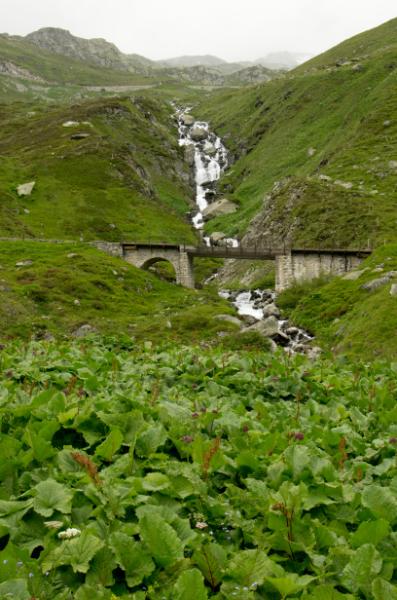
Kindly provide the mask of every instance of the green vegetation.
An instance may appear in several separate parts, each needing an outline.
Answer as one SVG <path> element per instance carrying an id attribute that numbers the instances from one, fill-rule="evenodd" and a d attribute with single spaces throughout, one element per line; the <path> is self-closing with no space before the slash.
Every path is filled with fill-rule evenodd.
<path id="1" fill-rule="evenodd" d="M 278 303 L 294 322 L 314 333 L 320 346 L 335 353 L 341 353 L 358 359 L 371 360 L 381 357 L 391 360 L 395 360 L 396 348 L 397 298 L 390 294 L 391 286 L 397 279 L 397 245 L 387 245 L 378 248 L 371 257 L 364 261 L 357 271 L 358 279 L 350 280 L 351 273 L 344 277 L 337 277 L 330 280 L 319 280 L 287 290 L 279 296 Z M 390 279 L 371 291 L 361 286 L 385 276 L 391 272 Z"/>
<path id="2" fill-rule="evenodd" d="M 84 333 L 95 332 L 110 336 L 157 342 L 167 339 L 185 343 L 206 340 L 218 343 L 220 334 L 225 335 L 235 330 L 234 326 L 217 319 L 215 315 L 235 312 L 228 303 L 222 300 L 211 290 L 196 292 L 160 280 L 156 276 L 132 266 L 121 259 L 111 257 L 90 246 L 81 244 L 54 244 L 35 242 L 0 242 L 1 265 L 0 274 L 0 322 L 1 340 L 18 337 L 22 338 L 55 336 L 59 338 L 76 334 L 82 326 L 89 326 Z"/>
<path id="3" fill-rule="evenodd" d="M 57 345 L 39 342 L 24 346 L 19 343 L 1 348 L 1 419 L 0 516 L 0 595 L 21 600 L 88 600 L 160 600 L 228 600 L 339 599 L 392 600 L 397 597 L 396 494 L 397 469 L 396 456 L 397 435 L 395 397 L 397 392 L 395 365 L 374 364 L 372 368 L 323 363 L 316 365 L 298 357 L 293 360 L 277 355 L 228 352 L 190 347 L 163 347 L 156 353 L 144 345 L 125 349 L 96 341 Z"/>
<path id="4" fill-rule="evenodd" d="M 373 245 L 395 240 L 397 164 L 396 160 L 397 100 L 395 92 L 397 80 L 397 46 L 395 34 L 397 19 L 365 35 L 364 55 L 358 61 L 323 69 L 320 64 L 344 55 L 357 43 L 359 48 L 363 43 L 360 39 L 345 44 L 289 74 L 282 79 L 241 91 L 225 91 L 206 98 L 195 110 L 204 118 L 210 119 L 213 127 L 223 136 L 235 162 L 223 178 L 223 192 L 240 206 L 235 214 L 212 220 L 208 225 L 208 231 L 220 230 L 233 235 L 242 235 L 255 215 L 260 211 L 260 216 L 252 229 L 258 239 L 267 242 L 285 240 L 301 245 L 306 244 L 353 246 L 366 245 L 369 239 Z"/>
<path id="5" fill-rule="evenodd" d="M 4 108 L 0 114 L 2 137 L 0 144 L 0 236 L 8 236 L 90 240 L 94 239 L 147 241 L 194 242 L 195 236 L 187 218 L 192 193 L 188 183 L 189 171 L 178 145 L 171 107 L 162 102 L 146 97 L 136 97 L 132 99 L 102 99 L 87 101 L 68 107 L 43 107 L 39 104 L 28 108 L 23 103 Z M 31 196 L 19 199 L 16 191 L 18 184 L 36 180 L 36 186 Z M 76 134 L 86 135 L 83 139 L 71 139 Z M 78 124 L 70 127 L 62 125 L 71 121 Z"/>

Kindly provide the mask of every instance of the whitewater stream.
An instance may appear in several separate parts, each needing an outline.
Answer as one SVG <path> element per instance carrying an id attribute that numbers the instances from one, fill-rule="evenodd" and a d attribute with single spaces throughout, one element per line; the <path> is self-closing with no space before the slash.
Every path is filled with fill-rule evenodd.
<path id="1" fill-rule="evenodd" d="M 215 133 L 210 131 L 208 122 L 196 121 L 191 115 L 191 108 L 175 108 L 178 123 L 179 145 L 185 147 L 190 158 L 194 173 L 196 189 L 195 201 L 197 209 L 192 218 L 192 223 L 197 230 L 202 230 L 204 226 L 205 211 L 211 202 L 215 201 L 218 181 L 228 165 L 228 152 L 221 140 Z M 228 290 L 220 290 L 219 295 L 232 303 L 247 326 L 246 330 L 262 330 L 275 344 L 283 347 L 290 352 L 310 352 L 308 344 L 313 338 L 306 332 L 292 325 L 286 320 L 281 319 L 279 310 L 276 304 L 276 293 L 271 290 L 254 290 L 233 292 Z M 239 247 L 238 239 L 231 238 L 223 238 L 219 243 L 232 247 Z M 212 243 L 209 237 L 204 236 L 203 240 L 208 246 Z M 216 273 L 207 282 L 216 278 Z"/>

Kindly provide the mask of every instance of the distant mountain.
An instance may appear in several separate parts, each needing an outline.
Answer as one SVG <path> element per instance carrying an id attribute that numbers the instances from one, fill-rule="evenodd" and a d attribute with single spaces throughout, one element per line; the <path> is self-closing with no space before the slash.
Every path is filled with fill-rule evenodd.
<path id="1" fill-rule="evenodd" d="M 157 61 L 160 66 L 181 67 L 188 67 L 203 66 L 214 67 L 227 64 L 227 61 L 211 55 L 201 55 L 197 56 L 181 56 L 159 61 Z"/>
<path id="2" fill-rule="evenodd" d="M 281 69 L 290 70 L 296 67 L 303 62 L 309 59 L 313 55 L 301 53 L 292 53 L 287 51 L 278 52 L 270 53 L 265 56 L 260 58 L 255 61 L 255 64 L 259 64 L 268 68 L 273 69 Z"/>
<path id="3" fill-rule="evenodd" d="M 27 35 L 25 39 L 45 50 L 82 61 L 95 65 L 108 68 L 133 72 L 143 72 L 149 67 L 155 64 L 147 58 L 134 54 L 128 55 L 124 54 L 113 44 L 101 38 L 93 39 L 84 39 L 73 35 L 68 31 L 60 28 L 46 27 Z"/>

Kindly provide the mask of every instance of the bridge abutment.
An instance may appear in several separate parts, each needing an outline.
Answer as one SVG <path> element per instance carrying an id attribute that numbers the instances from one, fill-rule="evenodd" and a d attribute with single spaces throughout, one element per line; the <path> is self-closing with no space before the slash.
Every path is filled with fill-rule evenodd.
<path id="1" fill-rule="evenodd" d="M 296 251 L 292 250 L 289 254 L 275 256 L 276 268 L 276 291 L 280 292 L 290 287 L 294 284 L 298 284 L 315 279 L 323 275 L 341 275 L 359 266 L 363 259 L 357 254 L 352 254 L 341 251 L 320 251 L 322 252 L 300 250 Z"/>

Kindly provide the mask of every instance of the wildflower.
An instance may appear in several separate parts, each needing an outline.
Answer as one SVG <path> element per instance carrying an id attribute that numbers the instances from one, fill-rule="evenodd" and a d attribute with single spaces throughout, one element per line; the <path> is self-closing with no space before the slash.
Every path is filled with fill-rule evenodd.
<path id="1" fill-rule="evenodd" d="M 199 417 L 199 413 L 195 412 L 194 411 L 191 415 L 192 418 L 197 418 Z"/>
<path id="2" fill-rule="evenodd" d="M 393 445 L 397 445 L 397 439 L 396 437 L 392 437 L 389 439 L 389 443 Z"/>
<path id="3" fill-rule="evenodd" d="M 7 564 L 8 563 L 8 559 L 4 559 L 3 562 L 3 564 Z"/>
<path id="4" fill-rule="evenodd" d="M 29 572 L 28 576 L 29 578 L 33 578 L 34 576 L 33 572 Z"/>
<path id="5" fill-rule="evenodd" d="M 58 533 L 58 537 L 61 539 L 68 539 L 76 537 L 80 535 L 81 534 L 81 530 L 74 528 L 69 528 L 64 531 Z"/>
<path id="6" fill-rule="evenodd" d="M 195 527 L 199 529 L 204 529 L 208 527 L 208 524 L 204 522 L 200 521 L 196 523 Z"/>
<path id="7" fill-rule="evenodd" d="M 193 436 L 187 435 L 186 435 L 181 438 L 184 443 L 188 443 L 188 444 L 193 442 L 194 440 Z"/>
<path id="8" fill-rule="evenodd" d="M 18 567 L 19 567 L 23 566 L 23 562 L 21 561 L 19 561 L 16 563 Z"/>
<path id="9" fill-rule="evenodd" d="M 304 434 L 301 432 L 295 432 L 294 435 L 295 440 L 303 440 L 304 438 Z"/>

